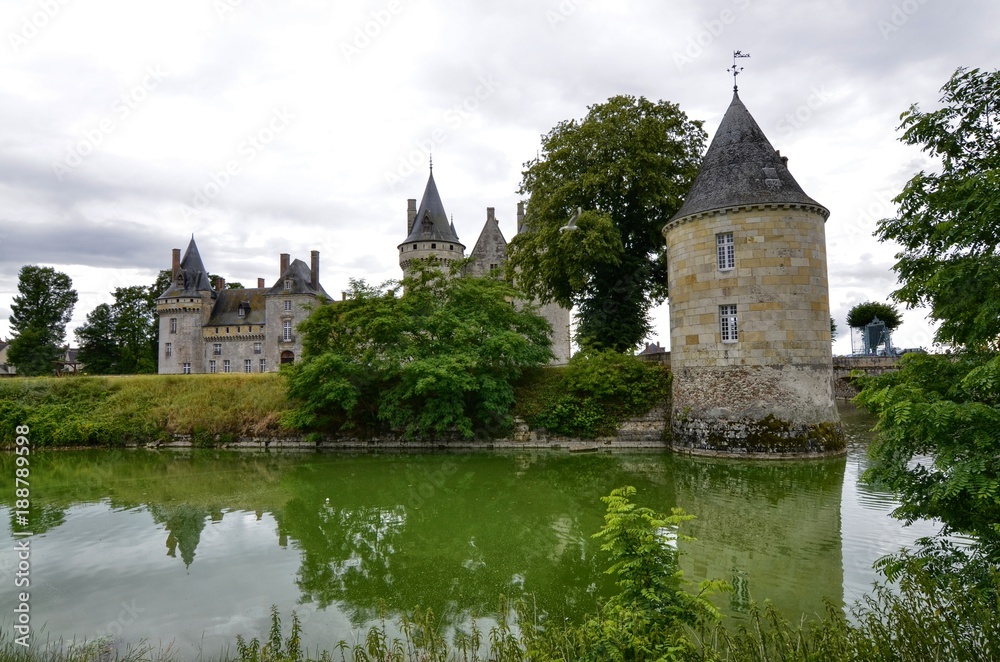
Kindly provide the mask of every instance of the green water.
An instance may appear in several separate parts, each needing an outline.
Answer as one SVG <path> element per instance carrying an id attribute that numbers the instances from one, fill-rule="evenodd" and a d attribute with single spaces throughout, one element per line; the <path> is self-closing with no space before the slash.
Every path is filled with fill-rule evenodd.
<path id="1" fill-rule="evenodd" d="M 376 620 L 381 604 L 391 618 L 414 607 L 431 608 L 448 627 L 468 627 L 472 617 L 487 628 L 496 614 L 500 595 L 529 597 L 551 618 L 578 618 L 612 590 L 594 534 L 603 521 L 602 495 L 623 484 L 637 487 L 637 501 L 663 511 L 677 505 L 699 517 L 686 530 L 698 540 L 681 543 L 683 569 L 692 581 L 717 576 L 731 581 L 737 590 L 719 601 L 731 618 L 739 619 L 749 600 L 769 599 L 792 618 L 822 610 L 824 597 L 838 604 L 854 602 L 876 578 L 871 561 L 933 530 L 928 524 L 905 529 L 887 516 L 892 499 L 859 485 L 867 422 L 845 411 L 853 436 L 849 457 L 820 461 L 771 463 L 700 460 L 661 454 L 598 454 L 528 453 L 367 455 L 357 454 L 283 455 L 224 452 L 76 451 L 39 453 L 31 457 L 31 611 L 35 631 L 44 623 L 44 636 L 83 639 L 109 635 L 120 641 L 172 645 L 182 658 L 216 654 L 239 635 L 265 636 L 271 604 L 287 615 L 295 608 L 302 617 L 308 645 L 331 648 Z M 0 605 L 14 604 L 13 489 L 8 489 L 0 504 Z M 14 476 L 13 455 L 0 455 L 0 475 Z M 10 610 L 0 618 L 9 629 Z"/>

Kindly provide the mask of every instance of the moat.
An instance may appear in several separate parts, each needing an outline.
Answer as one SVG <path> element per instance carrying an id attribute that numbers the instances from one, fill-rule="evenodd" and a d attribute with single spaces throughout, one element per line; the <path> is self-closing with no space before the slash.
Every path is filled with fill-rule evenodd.
<path id="1" fill-rule="evenodd" d="M 824 610 L 824 598 L 838 605 L 853 603 L 877 580 L 872 561 L 936 529 L 928 522 L 905 528 L 887 515 L 895 505 L 890 496 L 859 483 L 870 421 L 849 407 L 841 409 L 849 435 L 848 457 L 806 461 L 754 462 L 689 458 L 661 453 L 636 453 L 274 454 L 209 451 L 67 451 L 39 453 L 32 457 L 32 622 L 46 625 L 33 639 L 113 637 L 123 642 L 170 646 L 180 658 L 213 657 L 238 635 L 266 637 L 271 604 L 288 620 L 293 609 L 300 613 L 308 646 L 332 649 L 340 638 L 353 642 L 384 608 L 389 620 L 415 607 L 430 608 L 449 628 L 469 628 L 472 617 L 487 631 L 496 615 L 500 596 L 533 598 L 553 618 L 579 618 L 613 589 L 594 533 L 601 527 L 604 509 L 599 497 L 626 483 L 637 488 L 636 502 L 665 512 L 677 505 L 698 517 L 684 531 L 698 540 L 681 543 L 681 566 L 691 581 L 714 577 L 730 580 L 737 590 L 718 599 L 730 619 L 740 619 L 749 601 L 769 599 L 791 619 Z M 8 494 L 2 504 L 0 603 L 14 603 L 12 502 Z M 0 455 L 5 475 L 13 475 L 13 454 Z M 8 629 L 10 613 L 0 618 Z"/>

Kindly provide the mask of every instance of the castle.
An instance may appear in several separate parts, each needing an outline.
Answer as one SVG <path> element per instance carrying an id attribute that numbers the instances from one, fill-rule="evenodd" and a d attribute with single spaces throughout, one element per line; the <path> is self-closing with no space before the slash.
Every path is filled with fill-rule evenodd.
<path id="1" fill-rule="evenodd" d="M 844 446 L 834 395 L 825 230 L 829 210 L 805 194 L 738 96 L 734 85 L 734 96 L 683 204 L 662 230 L 666 241 L 669 289 L 672 385 L 671 446 L 689 453 L 753 455 L 829 454 L 843 452 Z M 305 304 L 328 298 L 319 282 L 319 253 L 313 250 L 311 266 L 282 254 L 278 282 L 266 289 L 261 278 L 256 289 L 225 290 L 223 282 L 211 287 L 193 239 L 184 258 L 174 249 L 172 286 L 157 299 L 160 322 L 160 373 L 276 370 L 280 364 L 297 360 L 302 348 L 294 328 L 308 313 Z M 445 211 L 431 169 L 422 199 L 407 201 L 406 236 L 398 246 L 400 266 L 405 275 L 417 259 L 446 265 L 465 257 L 465 249 Z M 505 262 L 507 245 L 492 208 L 487 209 L 486 222 L 472 251 L 466 274 L 489 276 Z M 539 308 L 551 325 L 555 363 L 565 363 L 570 357 L 569 311 L 552 304 Z M 527 231 L 522 203 L 517 210 L 518 232 Z"/>
<path id="2" fill-rule="evenodd" d="M 159 322 L 159 374 L 175 374 L 277 371 L 281 364 L 294 362 L 301 357 L 302 345 L 295 328 L 309 315 L 311 306 L 330 299 L 319 281 L 319 251 L 312 251 L 310 265 L 281 253 L 277 280 L 269 288 L 260 277 L 255 288 L 227 289 L 223 279 L 211 283 L 193 236 L 182 258 L 180 249 L 172 249 L 171 286 L 156 299 Z M 406 275 L 415 259 L 420 259 L 444 265 L 465 258 L 465 249 L 445 211 L 431 169 L 420 206 L 414 198 L 407 201 L 407 222 L 405 240 L 398 246 L 400 267 Z M 501 268 L 506 260 L 506 242 L 492 207 L 487 209 L 486 222 L 469 256 L 471 260 L 464 270 L 467 276 L 488 276 Z M 539 312 L 552 326 L 553 364 L 564 364 L 570 357 L 570 311 L 555 304 L 539 305 Z M 523 203 L 518 205 L 517 219 L 519 231 L 525 231 Z"/>
<path id="3" fill-rule="evenodd" d="M 709 147 L 700 170 L 680 209 L 663 228 L 667 249 L 672 374 L 672 446 L 688 452 L 718 454 L 826 454 L 843 451 L 843 443 L 834 397 L 825 229 L 829 211 L 806 194 L 787 169 L 787 159 L 776 152 L 733 88 L 734 97 Z"/>

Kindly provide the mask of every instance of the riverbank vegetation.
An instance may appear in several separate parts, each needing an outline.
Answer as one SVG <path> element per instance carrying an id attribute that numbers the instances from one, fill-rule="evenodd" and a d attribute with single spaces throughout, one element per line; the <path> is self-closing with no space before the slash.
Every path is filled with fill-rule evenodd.
<path id="1" fill-rule="evenodd" d="M 155 443 L 172 439 L 176 435 L 190 435 L 195 444 L 208 445 L 237 439 L 242 436 L 282 436 L 294 433 L 281 425 L 281 417 L 290 407 L 282 377 L 274 374 L 232 374 L 228 375 L 143 375 L 110 377 L 20 378 L 0 381 L 0 435 L 8 441 L 15 439 L 15 426 L 29 426 L 33 445 L 38 447 L 83 446 L 114 446 Z"/>

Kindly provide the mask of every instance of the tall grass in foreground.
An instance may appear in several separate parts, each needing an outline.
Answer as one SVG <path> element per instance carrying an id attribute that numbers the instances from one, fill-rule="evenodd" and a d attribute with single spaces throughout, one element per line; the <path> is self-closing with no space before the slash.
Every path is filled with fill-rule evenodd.
<path id="1" fill-rule="evenodd" d="M 291 407 L 286 395 L 283 377 L 278 374 L 187 375 L 150 375 L 60 378 L 19 378 L 0 381 L 0 443 L 13 444 L 15 425 L 29 425 L 33 444 L 40 446 L 72 446 L 142 444 L 167 440 L 176 434 L 191 435 L 196 443 L 233 440 L 242 436 L 278 436 L 292 434 L 281 425 L 281 418 Z"/>

